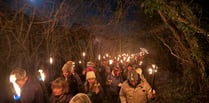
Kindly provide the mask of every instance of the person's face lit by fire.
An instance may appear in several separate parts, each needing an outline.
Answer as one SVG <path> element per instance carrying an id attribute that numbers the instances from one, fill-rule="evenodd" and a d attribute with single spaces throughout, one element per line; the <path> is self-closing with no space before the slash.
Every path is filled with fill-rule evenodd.
<path id="1" fill-rule="evenodd" d="M 115 66 L 113 72 L 116 77 L 118 77 L 120 74 L 120 69 L 116 67 Z"/>
<path id="2" fill-rule="evenodd" d="M 28 78 L 26 76 L 25 79 L 17 80 L 16 81 L 16 82 L 20 88 L 22 88 L 26 82 Z"/>
<path id="3" fill-rule="evenodd" d="M 96 79 L 94 78 L 89 78 L 88 80 L 89 84 L 91 84 L 95 83 Z"/>
<path id="4" fill-rule="evenodd" d="M 63 75 L 66 79 L 68 77 L 69 73 L 67 70 L 62 70 Z"/>
<path id="5" fill-rule="evenodd" d="M 139 80 L 131 80 L 129 81 L 132 86 L 136 86 L 138 81 Z"/>
<path id="6" fill-rule="evenodd" d="M 51 86 L 52 92 L 52 94 L 55 96 L 59 96 L 65 93 L 68 93 L 68 88 L 69 90 L 67 83 L 63 78 L 60 77 L 56 79 L 52 82 Z"/>
<path id="7" fill-rule="evenodd" d="M 56 87 L 52 88 L 52 91 L 54 96 L 60 96 L 63 92 L 63 88 L 61 87 Z"/>
<path id="8" fill-rule="evenodd" d="M 132 70 L 132 66 L 129 66 L 127 67 L 128 71 Z"/>

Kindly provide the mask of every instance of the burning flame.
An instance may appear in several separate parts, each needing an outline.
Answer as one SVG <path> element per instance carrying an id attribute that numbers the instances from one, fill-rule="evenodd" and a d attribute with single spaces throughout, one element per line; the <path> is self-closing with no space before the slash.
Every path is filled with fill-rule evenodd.
<path id="1" fill-rule="evenodd" d="M 143 63 L 143 61 L 141 61 L 140 60 L 139 65 L 142 65 Z"/>
<path id="2" fill-rule="evenodd" d="M 152 66 L 155 70 L 156 66 L 153 64 L 152 65 Z"/>
<path id="3" fill-rule="evenodd" d="M 50 64 L 54 63 L 53 62 L 53 58 L 51 56 L 49 60 Z"/>
<path id="4" fill-rule="evenodd" d="M 13 87 L 15 91 L 17 96 L 20 97 L 21 93 L 21 90 L 17 83 L 16 82 L 15 83 L 16 79 L 15 75 L 10 75 L 10 81 L 13 85 Z M 15 96 L 14 97 L 15 99 Z"/>
<path id="5" fill-rule="evenodd" d="M 149 68 L 148 70 L 149 74 L 152 74 L 153 72 L 152 68 Z"/>
<path id="6" fill-rule="evenodd" d="M 123 60 L 120 60 L 121 63 L 123 63 Z"/>
<path id="7" fill-rule="evenodd" d="M 109 61 L 110 66 L 113 62 L 113 60 L 109 60 Z"/>
<path id="8" fill-rule="evenodd" d="M 130 60 L 130 57 L 128 55 L 127 62 L 131 61 Z"/>
<path id="9" fill-rule="evenodd" d="M 158 67 L 154 64 L 152 64 L 152 67 L 148 69 L 149 74 L 152 74 L 157 72 Z"/>
<path id="10" fill-rule="evenodd" d="M 109 57 L 108 53 L 106 53 L 106 57 Z"/>
<path id="11" fill-rule="evenodd" d="M 100 53 L 98 56 L 98 60 L 100 61 L 101 57 Z"/>
<path id="12" fill-rule="evenodd" d="M 84 51 L 82 54 L 84 58 L 86 54 L 86 53 Z"/>
<path id="13" fill-rule="evenodd" d="M 45 80 L 45 75 L 43 71 L 44 70 L 39 69 L 38 71 L 40 74 L 42 82 L 43 81 Z"/>

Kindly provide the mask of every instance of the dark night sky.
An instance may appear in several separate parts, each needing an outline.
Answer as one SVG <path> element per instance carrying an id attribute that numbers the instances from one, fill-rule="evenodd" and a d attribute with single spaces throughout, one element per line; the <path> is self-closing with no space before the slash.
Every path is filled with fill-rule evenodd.
<path id="1" fill-rule="evenodd" d="M 66 3 L 63 5 L 67 6 L 65 5 L 69 6 L 65 8 L 69 9 L 67 10 L 68 20 L 68 25 L 72 25 L 74 23 L 79 23 L 85 25 L 92 25 L 92 22 L 97 23 L 99 27 L 99 25 L 104 25 L 117 27 L 115 28 L 117 29 L 113 28 L 118 32 L 126 34 L 126 33 L 140 28 L 144 24 L 145 18 L 139 7 L 136 7 L 139 5 L 135 5 L 127 3 L 124 7 L 128 7 L 127 8 L 125 12 L 122 16 L 119 22 L 119 27 L 116 26 L 114 21 L 112 22 L 114 18 L 114 12 L 116 11 L 117 7 L 117 0 L 108 0 L 100 1 L 78 0 L 72 1 L 74 0 L 65 0 Z M 53 8 L 52 5 L 47 5 L 43 6 L 44 2 L 50 1 L 52 0 L 18 0 L 18 5 L 16 5 L 15 1 L 7 0 L 4 1 L 8 1 L 8 2 L 13 10 L 17 10 L 17 8 L 22 8 L 20 7 L 26 6 L 25 11 L 24 9 L 25 14 L 29 16 L 33 14 L 32 13 L 34 7 L 39 11 L 45 11 L 44 14 L 40 12 L 36 12 L 40 17 L 47 16 L 47 14 L 54 10 L 55 12 L 58 8 L 58 7 L 63 0 L 55 0 L 56 6 L 57 7 Z M 63 22 L 61 18 L 58 22 Z M 130 30 L 126 30 L 125 28 L 132 29 Z M 136 25 L 128 25 L 134 23 Z M 54 14 L 50 17 L 53 18 Z M 120 34 L 118 33 L 113 33 L 116 34 Z"/>

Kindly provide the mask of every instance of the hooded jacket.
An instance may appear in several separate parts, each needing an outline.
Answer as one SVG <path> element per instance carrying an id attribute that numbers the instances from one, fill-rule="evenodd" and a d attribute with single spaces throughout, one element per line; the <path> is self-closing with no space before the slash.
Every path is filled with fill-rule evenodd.
<path id="1" fill-rule="evenodd" d="M 124 82 L 121 87 L 120 94 L 119 92 L 121 103 L 147 103 L 148 101 L 148 92 L 151 88 L 147 81 L 146 80 L 144 81 L 142 80 L 135 88 L 128 83 L 128 80 L 124 81 Z"/>

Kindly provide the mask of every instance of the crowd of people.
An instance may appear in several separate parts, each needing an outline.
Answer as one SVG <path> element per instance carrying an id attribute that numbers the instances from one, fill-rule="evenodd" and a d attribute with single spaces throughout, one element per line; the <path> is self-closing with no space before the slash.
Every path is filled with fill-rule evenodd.
<path id="1" fill-rule="evenodd" d="M 73 64 L 73 61 L 67 61 L 60 70 L 62 71 L 62 76 L 57 78 L 50 83 L 50 88 L 51 92 L 48 91 L 44 84 L 30 78 L 28 76 L 24 68 L 17 68 L 11 71 L 10 75 L 15 75 L 16 79 L 15 83 L 16 82 L 19 86 L 21 90 L 21 97 L 15 102 L 24 103 L 146 103 L 155 98 L 155 92 L 149 84 L 145 78 L 140 67 L 132 63 L 124 63 L 114 62 L 110 65 L 108 60 L 104 60 L 103 62 L 99 64 L 95 62 L 89 61 L 84 69 L 82 69 L 82 73 L 77 73 Z"/>

